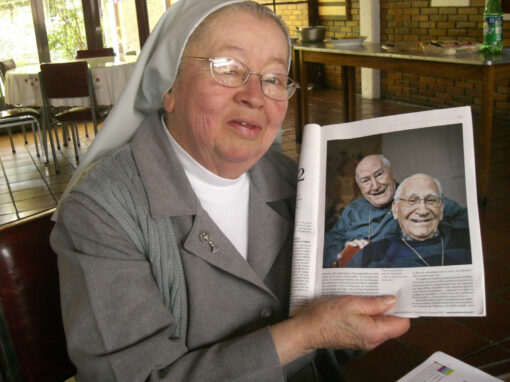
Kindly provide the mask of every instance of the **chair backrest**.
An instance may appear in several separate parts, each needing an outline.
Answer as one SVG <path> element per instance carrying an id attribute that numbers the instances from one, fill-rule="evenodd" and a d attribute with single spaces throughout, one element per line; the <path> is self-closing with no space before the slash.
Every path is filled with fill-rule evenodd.
<path id="1" fill-rule="evenodd" d="M 5 110 L 6 107 L 5 102 L 4 88 L 5 90 L 5 75 L 7 71 L 8 70 L 16 68 L 16 65 L 13 59 L 10 59 L 6 60 L 0 61 L 0 110 Z"/>
<path id="2" fill-rule="evenodd" d="M 61 98 L 84 97 L 89 97 L 89 81 L 88 66 L 85 61 L 76 61 L 78 62 L 40 64 L 41 84 L 45 95 L 49 98 Z"/>
<path id="3" fill-rule="evenodd" d="M 3 76 L 0 75 L 0 111 L 4 110 L 6 109 L 5 98 L 4 92 L 5 84 Z"/>
<path id="4" fill-rule="evenodd" d="M 113 48 L 109 47 L 110 48 L 93 49 L 81 50 L 77 50 L 76 54 L 76 58 L 79 59 L 91 58 L 96 57 L 106 57 L 115 56 L 115 52 L 114 52 Z"/>
<path id="5" fill-rule="evenodd" d="M 5 78 L 5 74 L 7 71 L 8 70 L 16 68 L 16 65 L 14 60 L 12 59 L 7 59 L 9 60 L 0 61 L 0 72 L 3 77 L 4 78 Z"/>
<path id="6" fill-rule="evenodd" d="M 0 380 L 33 382 L 52 381 L 64 381 L 74 375 L 76 371 L 67 354 L 66 344 L 61 315 L 57 259 L 49 244 L 49 237 L 54 223 L 50 220 L 53 210 L 0 227 L 0 340 Z"/>

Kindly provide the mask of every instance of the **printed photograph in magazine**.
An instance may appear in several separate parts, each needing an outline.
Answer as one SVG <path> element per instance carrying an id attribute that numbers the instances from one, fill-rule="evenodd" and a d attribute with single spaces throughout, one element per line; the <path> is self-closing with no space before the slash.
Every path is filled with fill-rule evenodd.
<path id="1" fill-rule="evenodd" d="M 327 146 L 325 233 L 323 267 L 376 268 L 395 268 L 471 264 L 471 251 L 465 189 L 465 183 L 461 124 L 389 133 L 349 140 L 329 140 Z"/>
<path id="2" fill-rule="evenodd" d="M 298 263 L 303 262 L 302 240 L 310 242 L 310 273 L 305 278 L 311 281 L 310 289 L 314 297 L 332 295 L 372 295 L 395 294 L 399 302 L 391 313 L 406 316 L 446 316 L 485 315 L 483 264 L 478 217 L 471 117 L 469 108 L 453 108 L 319 127 L 320 138 L 315 137 L 316 153 L 308 155 L 303 142 L 304 156 L 299 170 L 305 174 L 316 171 L 316 191 L 306 183 L 315 177 L 305 175 L 298 184 L 298 207 L 296 215 L 295 250 Z M 312 209 L 314 202 L 310 198 L 318 199 L 316 218 L 307 215 L 302 206 Z M 310 234 L 317 237 L 310 240 Z"/>

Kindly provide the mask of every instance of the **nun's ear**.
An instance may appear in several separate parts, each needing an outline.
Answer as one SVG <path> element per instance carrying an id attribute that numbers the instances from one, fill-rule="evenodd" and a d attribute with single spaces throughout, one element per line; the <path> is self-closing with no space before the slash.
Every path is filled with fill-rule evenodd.
<path id="1" fill-rule="evenodd" d="M 163 97 L 163 106 L 164 110 L 168 113 L 172 113 L 174 109 L 175 105 L 175 102 L 174 95 L 171 89 L 165 93 Z"/>

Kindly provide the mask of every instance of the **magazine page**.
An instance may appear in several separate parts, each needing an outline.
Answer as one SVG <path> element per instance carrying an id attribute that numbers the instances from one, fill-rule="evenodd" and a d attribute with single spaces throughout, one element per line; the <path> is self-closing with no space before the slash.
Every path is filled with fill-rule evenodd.
<path id="1" fill-rule="evenodd" d="M 316 256 L 311 255 L 316 252 L 321 234 L 318 232 L 317 223 L 323 215 L 319 210 L 320 200 L 324 198 L 320 193 L 321 153 L 322 138 L 321 133 L 321 126 L 310 124 L 304 129 L 298 171 L 298 179 L 296 203 L 292 267 L 291 296 L 290 300 L 291 312 L 295 309 L 306 304 L 310 297 L 320 295 L 320 281 L 322 264 L 316 262 Z"/>
<path id="2" fill-rule="evenodd" d="M 328 126 L 307 125 L 304 132 L 300 170 L 303 176 L 298 183 L 298 193 L 291 293 L 291 313 L 315 297 L 334 295 L 396 295 L 399 301 L 389 313 L 406 317 L 429 316 L 485 316 L 485 292 L 482 251 L 477 204 L 475 165 L 471 111 L 469 106 L 397 115 Z"/>

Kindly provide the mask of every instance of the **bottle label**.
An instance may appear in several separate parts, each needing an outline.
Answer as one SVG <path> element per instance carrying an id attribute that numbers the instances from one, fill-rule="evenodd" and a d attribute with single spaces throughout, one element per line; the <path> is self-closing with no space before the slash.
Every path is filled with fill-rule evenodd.
<path id="1" fill-rule="evenodd" d="M 485 16 L 484 19 L 484 43 L 499 43 L 502 39 L 502 34 L 503 16 Z"/>

